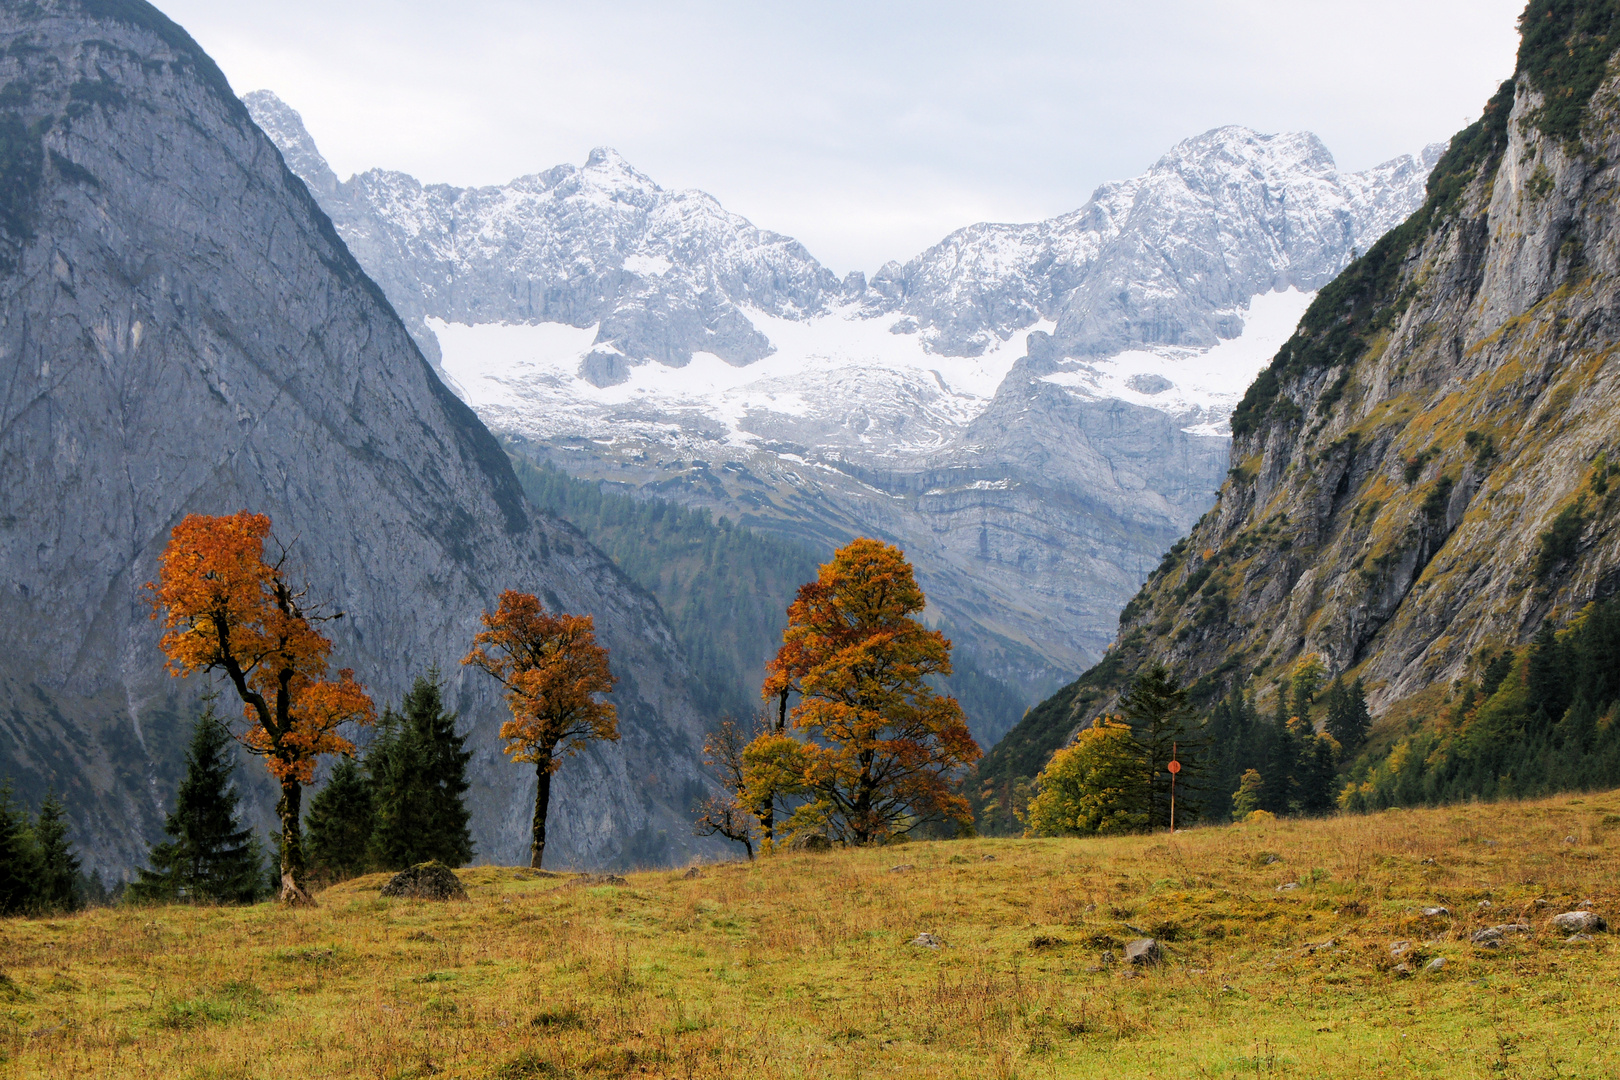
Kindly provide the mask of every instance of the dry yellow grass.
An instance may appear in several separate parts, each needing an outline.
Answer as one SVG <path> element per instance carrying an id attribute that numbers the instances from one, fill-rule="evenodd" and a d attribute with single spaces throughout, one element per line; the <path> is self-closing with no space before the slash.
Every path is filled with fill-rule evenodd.
<path id="1" fill-rule="evenodd" d="M 1620 1067 L 1614 1018 L 1620 955 L 1610 934 L 1568 945 L 1547 920 L 1583 900 L 1616 916 L 1620 793 L 1109 840 L 970 840 L 705 867 L 694 879 L 669 871 L 630 874 L 624 888 L 486 867 L 463 871 L 471 902 L 438 905 L 380 898 L 380 876 L 327 890 L 317 910 L 168 908 L 103 910 L 70 918 L 0 923 L 4 1075 L 37 1077 L 689 1077 L 1418 1076 L 1473 1077 L 1614 1076 Z M 1143 931 L 1168 938 L 1166 962 L 1140 975 L 1100 958 Z M 1396 974 L 1389 946 L 1400 939 L 1449 962 L 1440 973 Z M 1494 952 L 1467 942 L 1475 928 L 1525 918 L 1535 929 Z M 908 944 L 924 930 L 944 941 L 937 951 Z M 1449 906 L 1452 916 L 1423 917 L 1428 906 Z"/>

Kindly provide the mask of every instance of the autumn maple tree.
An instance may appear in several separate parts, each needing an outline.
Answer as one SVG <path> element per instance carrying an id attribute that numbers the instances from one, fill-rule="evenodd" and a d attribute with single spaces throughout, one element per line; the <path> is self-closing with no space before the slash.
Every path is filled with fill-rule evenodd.
<path id="1" fill-rule="evenodd" d="M 315 765 L 321 755 L 353 755 L 354 745 L 338 731 L 347 723 L 368 724 L 376 717 L 371 700 L 350 669 L 341 669 L 336 680 L 326 679 L 332 643 L 314 625 L 330 617 L 306 608 L 304 594 L 287 580 L 284 549 L 274 562 L 266 562 L 264 547 L 272 526 L 268 516 L 244 511 L 228 516 L 189 515 L 175 527 L 159 562 L 159 581 L 149 584 L 154 619 L 161 619 L 165 631 L 161 644 L 171 674 L 182 677 L 195 673 L 223 672 L 241 701 L 248 726 L 237 738 L 252 753 L 261 756 L 282 790 L 277 809 L 281 824 L 281 900 L 294 904 L 313 902 L 305 886 L 300 814 L 303 788 L 312 783 Z"/>
<path id="2" fill-rule="evenodd" d="M 940 632 L 927 629 L 916 618 L 927 602 L 903 553 L 894 546 L 863 537 L 840 549 L 797 594 L 778 655 L 769 664 L 761 696 L 784 704 L 792 694 L 799 700 L 786 717 L 799 738 L 795 756 L 805 797 L 789 823 L 794 832 L 825 828 L 844 841 L 861 845 L 881 841 L 930 821 L 971 822 L 971 809 L 954 784 L 962 768 L 981 756 L 956 699 L 937 693 L 927 679 L 951 674 L 950 643 Z M 783 760 L 780 748 L 758 755 L 774 763 Z M 779 740 L 784 736 L 770 731 L 755 741 Z"/>
<path id="3" fill-rule="evenodd" d="M 539 869 L 543 856 L 552 777 L 563 759 L 593 740 L 618 741 L 615 706 L 599 700 L 596 695 L 610 693 L 616 680 L 610 672 L 608 650 L 596 643 L 592 617 L 546 613 L 535 595 L 508 590 L 501 594 L 496 612 L 483 613 L 484 630 L 475 636 L 473 649 L 461 663 L 482 668 L 504 686 L 513 718 L 500 728 L 505 752 L 514 762 L 535 764 L 537 779 L 530 866 Z"/>

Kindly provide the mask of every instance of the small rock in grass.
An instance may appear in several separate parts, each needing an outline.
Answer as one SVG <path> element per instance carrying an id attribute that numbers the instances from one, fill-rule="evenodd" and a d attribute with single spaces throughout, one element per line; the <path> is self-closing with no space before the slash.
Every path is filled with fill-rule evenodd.
<path id="1" fill-rule="evenodd" d="M 1444 969 L 1447 964 L 1447 960 L 1443 957 L 1435 957 L 1425 964 L 1423 970 L 1429 973 L 1436 973 Z"/>
<path id="2" fill-rule="evenodd" d="M 909 944 L 913 946 L 937 950 L 942 947 L 942 942 L 936 935 L 926 932 L 922 932 L 917 935 Z"/>
<path id="3" fill-rule="evenodd" d="M 1276 887 L 1276 891 L 1289 891 L 1296 890 L 1302 887 L 1300 883 L 1296 881 L 1282 884 Z"/>
<path id="4" fill-rule="evenodd" d="M 1564 940 L 1564 944 L 1580 944 L 1590 942 L 1594 940 L 1592 935 L 1584 933 L 1577 933 L 1572 935 Z"/>
<path id="5" fill-rule="evenodd" d="M 1449 918 L 1453 912 L 1447 907 L 1441 906 L 1421 908 L 1420 914 L 1425 917 L 1431 918 L 1442 917 Z"/>
<path id="6" fill-rule="evenodd" d="M 986 854 L 981 856 L 981 861 L 994 861 L 996 857 L 991 854 Z"/>
<path id="7" fill-rule="evenodd" d="M 1410 953 L 1413 947 L 1411 941 L 1398 941 L 1391 944 L 1389 951 L 1391 956 L 1397 959 Z"/>
<path id="8" fill-rule="evenodd" d="M 889 872 L 894 873 L 903 873 L 914 869 L 914 864 L 898 864 L 889 868 Z"/>
<path id="9" fill-rule="evenodd" d="M 1320 943 L 1306 945 L 1305 950 L 1307 954 L 1313 954 L 1320 951 L 1329 951 L 1335 948 L 1337 942 L 1333 939 L 1329 939 Z"/>
<path id="10" fill-rule="evenodd" d="M 625 886 L 629 883 L 621 876 L 610 874 L 603 874 L 585 873 L 574 879 L 571 884 L 578 886 Z"/>
<path id="11" fill-rule="evenodd" d="M 1470 941 L 1474 944 L 1490 948 L 1500 947 L 1506 935 L 1517 933 L 1527 933 L 1531 930 L 1528 924 L 1515 923 L 1513 924 L 1502 924 L 1477 931 L 1470 937 Z"/>
<path id="12" fill-rule="evenodd" d="M 381 895 L 385 897 L 439 901 L 468 900 L 466 890 L 451 868 L 437 861 L 430 861 L 415 865 L 399 872 L 382 887 Z"/>
<path id="13" fill-rule="evenodd" d="M 1271 865 L 1281 861 L 1279 856 L 1273 853 L 1266 853 L 1262 860 L 1262 865 Z"/>
<path id="14" fill-rule="evenodd" d="M 1143 938 L 1130 942 L 1125 948 L 1125 960 L 1130 964 L 1139 966 L 1157 964 L 1162 958 L 1163 952 L 1158 942 L 1152 938 Z"/>
<path id="15" fill-rule="evenodd" d="M 1115 963 L 1117 958 L 1112 951 L 1106 951 L 1101 954 L 1100 962 L 1104 965 L 1111 965 Z"/>
<path id="16" fill-rule="evenodd" d="M 1393 969 L 1395 976 L 1403 978 L 1412 975 L 1412 968 L 1407 963 L 1400 963 Z"/>
<path id="17" fill-rule="evenodd" d="M 1564 838 L 1563 842 L 1568 845 L 1572 845 L 1577 843 L 1577 837 L 1570 835 Z"/>
<path id="18" fill-rule="evenodd" d="M 1605 920 L 1594 912 L 1588 911 L 1572 911 L 1553 916 L 1551 923 L 1553 928 L 1565 933 L 1590 933 L 1607 931 L 1607 925 Z"/>
<path id="19" fill-rule="evenodd" d="M 1493 905 L 1491 901 L 1487 899 L 1488 900 L 1481 900 L 1477 903 L 1476 907 L 1481 910 L 1490 909 Z"/>

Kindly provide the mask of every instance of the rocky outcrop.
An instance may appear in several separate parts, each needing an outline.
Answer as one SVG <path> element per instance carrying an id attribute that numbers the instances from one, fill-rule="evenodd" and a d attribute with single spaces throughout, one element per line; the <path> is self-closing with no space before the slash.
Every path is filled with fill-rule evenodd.
<path id="1" fill-rule="evenodd" d="M 553 842 L 563 864 L 610 866 L 691 858 L 687 808 L 700 781 L 700 724 L 687 695 L 688 678 L 655 604 L 567 525 L 532 513 L 499 446 L 473 413 L 441 384 L 384 298 L 210 61 L 182 30 L 139 0 L 44 0 L 0 10 L 0 646 L 0 765 L 32 800 L 50 786 L 66 793 L 76 843 L 91 865 L 116 874 L 142 859 L 176 783 L 192 705 L 204 687 L 165 674 L 144 589 L 171 527 L 188 512 L 266 511 L 312 593 L 345 614 L 333 627 L 336 663 L 356 669 L 381 704 L 436 664 L 473 749 L 471 819 L 480 859 L 512 862 L 526 849 L 534 776 L 501 760 L 496 734 L 504 707 L 489 680 L 456 664 L 501 588 L 534 590 L 551 606 L 592 614 L 612 651 L 623 740 L 566 763 L 554 785 Z M 242 772 L 263 823 L 272 801 L 257 761 Z"/>
<path id="2" fill-rule="evenodd" d="M 1524 49 L 1515 79 L 1503 85 L 1480 121 L 1456 137 L 1430 177 L 1425 205 L 1320 293 L 1294 335 L 1248 392 L 1233 417 L 1232 469 L 1215 506 L 1169 555 L 1126 609 L 1110 660 L 1039 709 L 1016 735 L 1025 744 L 1024 776 L 1083 722 L 1112 703 L 1124 675 L 1148 659 L 1163 660 L 1207 697 L 1245 679 L 1265 697 L 1305 653 L 1320 656 L 1331 672 L 1365 679 L 1375 711 L 1456 679 L 1476 678 L 1489 653 L 1525 643 L 1548 620 L 1559 623 L 1620 586 L 1620 440 L 1613 421 L 1620 402 L 1620 230 L 1615 207 L 1620 173 L 1620 76 L 1579 84 L 1584 69 L 1565 61 L 1586 38 L 1560 44 L 1555 19 L 1572 19 L 1577 6 L 1547 10 L 1523 25 L 1558 39 L 1545 52 Z"/>

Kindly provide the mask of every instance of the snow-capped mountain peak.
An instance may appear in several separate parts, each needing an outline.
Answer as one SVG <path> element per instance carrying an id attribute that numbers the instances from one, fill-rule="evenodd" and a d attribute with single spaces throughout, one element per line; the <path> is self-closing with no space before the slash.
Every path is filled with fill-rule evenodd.
<path id="1" fill-rule="evenodd" d="M 1029 701 L 1097 657 L 1113 635 L 1118 610 L 1163 549 L 1206 510 L 1226 469 L 1226 418 L 1249 382 L 1290 333 L 1315 291 L 1419 204 L 1436 150 L 1344 174 L 1316 135 L 1218 127 L 1177 144 L 1140 176 L 1098 186 L 1084 207 L 1041 222 L 967 225 L 911 259 L 839 281 L 794 239 L 756 227 L 701 191 L 666 191 L 610 148 L 499 187 L 455 188 L 376 169 L 337 183 L 292 111 L 262 91 L 245 100 L 456 389 L 491 426 L 575 474 L 616 479 L 823 545 L 859 533 L 889 537 L 908 548 L 936 609 L 965 647 Z"/>

